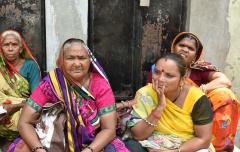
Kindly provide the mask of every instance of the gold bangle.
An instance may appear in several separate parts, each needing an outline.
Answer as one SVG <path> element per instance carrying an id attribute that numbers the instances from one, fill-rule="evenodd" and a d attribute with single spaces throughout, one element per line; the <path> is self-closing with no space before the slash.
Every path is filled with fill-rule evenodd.
<path id="1" fill-rule="evenodd" d="M 130 102 L 131 101 L 127 100 L 127 106 L 130 107 Z"/>
<path id="2" fill-rule="evenodd" d="M 91 151 L 91 152 L 95 152 L 94 149 L 89 146 L 85 147 Z"/>
<path id="3" fill-rule="evenodd" d="M 177 152 L 181 152 L 180 146 L 177 150 Z"/>
<path id="4" fill-rule="evenodd" d="M 206 93 L 206 86 L 207 85 L 203 84 L 200 86 L 200 88 L 202 91 L 202 92 Z"/>
<path id="5" fill-rule="evenodd" d="M 121 101 L 121 102 L 123 106 L 122 108 L 126 108 L 125 107 L 124 101 Z"/>
<path id="6" fill-rule="evenodd" d="M 143 118 L 144 121 L 149 125 L 153 127 L 157 127 L 157 125 L 152 123 L 146 119 Z"/>

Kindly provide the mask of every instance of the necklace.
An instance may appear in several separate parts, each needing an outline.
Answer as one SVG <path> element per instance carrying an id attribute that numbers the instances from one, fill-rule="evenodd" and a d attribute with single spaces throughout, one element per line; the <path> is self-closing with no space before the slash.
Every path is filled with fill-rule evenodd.
<path id="1" fill-rule="evenodd" d="M 176 97 L 172 102 L 175 103 L 176 101 L 179 97 L 181 93 L 181 89 L 182 90 L 180 87 L 180 91 L 179 91 L 177 96 Z"/>

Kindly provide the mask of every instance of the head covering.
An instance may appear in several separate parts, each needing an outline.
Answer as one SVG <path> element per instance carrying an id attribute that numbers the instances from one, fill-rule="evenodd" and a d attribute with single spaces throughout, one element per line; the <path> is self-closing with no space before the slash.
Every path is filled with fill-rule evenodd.
<path id="1" fill-rule="evenodd" d="M 97 72 L 108 82 L 107 76 L 106 75 L 102 67 L 97 60 L 90 49 L 87 46 L 84 42 L 83 40 L 75 38 L 71 38 L 67 40 L 63 43 L 63 44 L 61 48 L 56 62 L 57 66 L 58 67 L 64 72 L 63 64 L 64 52 L 64 48 L 65 50 L 64 46 L 68 43 L 70 43 L 70 44 L 75 42 L 76 43 L 81 43 L 83 48 L 88 52 L 90 59 L 91 64 L 93 68 L 92 71 L 96 71 Z"/>
<path id="2" fill-rule="evenodd" d="M 21 75 L 17 69 L 4 57 L 2 48 L 3 42 L 8 35 L 13 35 L 19 43 L 20 48 L 21 46 L 22 52 L 20 53 L 20 57 L 26 59 L 31 59 L 36 62 L 36 63 L 38 66 L 40 77 L 41 75 L 41 74 L 39 66 L 37 62 L 33 56 L 30 50 L 26 44 L 22 37 L 17 31 L 13 30 L 7 30 L 3 32 L 2 32 L 0 36 L 0 71 L 3 76 L 7 82 L 16 93 L 21 97 L 27 97 L 29 94 L 29 84 L 27 80 L 23 77 Z"/>
<path id="3" fill-rule="evenodd" d="M 96 123 L 90 119 L 95 118 L 93 119 L 97 120 L 97 111 L 93 105 L 95 105 L 95 99 L 93 95 L 86 89 L 82 86 L 77 85 L 72 88 L 77 92 L 79 97 L 78 102 L 81 103 L 85 102 L 88 103 L 86 107 L 82 106 L 80 111 L 78 105 L 74 103 L 76 102 L 72 102 L 71 89 L 66 81 L 70 81 L 74 83 L 74 81 L 65 77 L 63 64 L 64 56 L 64 49 L 66 49 L 66 45 L 74 43 L 81 43 L 83 48 L 88 52 L 90 59 L 90 63 L 93 69 L 89 69 L 98 73 L 108 82 L 108 80 L 104 71 L 90 50 L 84 43 L 81 39 L 71 38 L 64 42 L 60 50 L 56 63 L 58 68 L 53 71 L 49 72 L 49 77 L 47 77 L 47 80 L 52 83 L 54 90 L 62 90 L 60 91 L 56 91 L 56 93 L 59 97 L 63 99 L 66 108 L 67 118 L 67 137 L 68 142 L 67 149 L 72 152 L 79 151 L 87 144 L 93 141 L 95 137 L 95 128 L 98 123 L 94 125 L 90 123 Z M 92 113 L 90 117 L 83 112 L 88 110 L 86 109 L 91 109 Z M 81 123 L 85 120 L 85 124 Z M 82 113 L 79 116 L 78 112 Z M 58 82 L 55 84 L 51 82 Z"/>
<path id="4" fill-rule="evenodd" d="M 190 66 L 191 69 L 196 69 L 205 71 L 206 70 L 214 71 L 218 71 L 216 67 L 210 63 L 205 61 L 202 59 L 202 55 L 204 51 L 203 50 L 203 46 L 201 42 L 197 36 L 192 33 L 188 32 L 182 32 L 175 36 L 175 37 L 172 42 L 171 48 L 171 52 L 175 53 L 175 51 L 174 49 L 177 43 L 178 43 L 183 39 L 187 37 L 189 37 L 195 40 L 196 42 L 196 52 L 197 50 L 195 61 Z"/>
<path id="5" fill-rule="evenodd" d="M 196 54 L 196 58 L 195 62 L 197 62 L 200 58 L 203 52 L 203 48 L 202 44 L 196 35 L 193 34 L 189 32 L 182 32 L 178 34 L 174 39 L 171 46 L 171 52 L 174 52 L 174 48 L 177 43 L 178 43 L 183 39 L 187 37 L 189 37 L 195 40 L 196 42 L 196 49 L 197 53 Z"/>
<path id="6" fill-rule="evenodd" d="M 39 70 L 40 73 L 40 68 L 36 60 L 33 56 L 32 53 L 21 35 L 21 34 L 14 30 L 7 30 L 3 32 L 2 32 L 0 36 L 0 52 L 5 63 L 7 63 L 8 66 L 7 67 L 9 71 L 9 72 L 13 73 L 11 72 L 18 72 L 14 66 L 6 60 L 4 56 L 2 54 L 2 44 L 4 40 L 7 37 L 5 36 L 11 35 L 15 36 L 17 40 L 18 40 L 20 44 L 19 44 L 22 49 L 22 52 L 20 54 L 21 57 L 25 59 L 31 59 L 37 63 Z"/>

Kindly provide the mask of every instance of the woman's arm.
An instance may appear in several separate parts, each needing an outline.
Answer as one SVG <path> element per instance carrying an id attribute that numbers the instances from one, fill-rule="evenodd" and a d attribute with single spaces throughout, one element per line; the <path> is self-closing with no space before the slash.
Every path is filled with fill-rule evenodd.
<path id="1" fill-rule="evenodd" d="M 154 80 L 153 78 L 152 83 L 152 85 L 153 89 L 157 92 L 158 98 L 158 105 L 153 109 L 151 113 L 147 118 L 140 121 L 133 127 L 131 129 L 132 134 L 135 139 L 138 140 L 143 140 L 149 137 L 152 133 L 153 132 L 156 125 L 161 116 L 162 111 L 165 109 L 166 105 L 166 101 L 164 93 L 165 87 L 165 86 L 163 83 L 161 87 L 159 87 L 159 80 Z M 135 99 L 136 101 L 140 94 L 137 93 Z"/>
<path id="2" fill-rule="evenodd" d="M 36 147 L 41 147 L 42 145 L 39 140 L 37 135 L 33 126 L 33 122 L 37 122 L 36 121 L 39 115 L 33 108 L 26 104 L 25 104 L 22 111 L 18 124 L 18 129 L 20 134 L 23 139 L 31 149 L 35 148 Z M 37 152 L 45 152 L 45 150 L 43 149 L 38 149 Z"/>
<path id="3" fill-rule="evenodd" d="M 186 142 L 180 147 L 180 151 L 182 152 L 195 151 L 202 149 L 208 149 L 211 141 L 212 133 L 212 123 L 208 123 L 210 124 L 202 125 L 194 125 L 195 137 Z"/>
<path id="4" fill-rule="evenodd" d="M 96 136 L 92 143 L 88 146 L 91 147 L 95 152 L 99 152 L 100 151 L 115 138 L 116 134 L 116 121 L 117 123 L 116 111 L 114 111 L 109 113 L 108 113 L 101 116 L 100 120 L 101 130 Z M 82 151 L 83 152 L 91 152 L 90 149 L 87 148 Z"/>
<path id="5" fill-rule="evenodd" d="M 156 107 L 147 118 L 140 121 L 133 127 L 131 129 L 132 136 L 137 140 L 143 140 L 149 137 L 152 133 L 154 131 L 155 125 L 158 121 L 160 118 L 160 114 L 162 113 L 163 109 L 162 107 Z"/>
<path id="6" fill-rule="evenodd" d="M 230 88 L 231 88 L 231 82 L 226 76 L 226 75 L 220 72 L 210 72 L 208 77 L 209 83 L 205 84 L 203 89 L 206 93 L 211 91 L 217 88 L 225 87 Z"/>

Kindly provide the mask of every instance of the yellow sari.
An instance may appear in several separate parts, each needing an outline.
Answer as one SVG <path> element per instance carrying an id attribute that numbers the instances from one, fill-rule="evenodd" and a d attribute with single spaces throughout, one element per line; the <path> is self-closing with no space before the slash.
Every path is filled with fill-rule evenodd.
<path id="1" fill-rule="evenodd" d="M 174 149 L 178 148 L 181 144 L 190 139 L 194 137 L 193 121 L 191 115 L 194 105 L 198 100 L 198 99 L 204 95 L 204 93 L 196 87 L 192 86 L 189 91 L 185 99 L 183 107 L 181 108 L 177 106 L 168 99 L 166 99 L 167 104 L 166 107 L 162 113 L 160 119 L 157 123 L 152 137 L 150 137 L 150 140 L 155 140 L 159 137 L 161 138 L 161 142 L 156 142 L 161 144 L 159 148 L 163 150 L 166 149 Z M 158 102 L 157 94 L 153 88 L 152 89 L 152 84 L 149 84 L 137 91 L 136 103 L 137 104 L 133 105 L 132 118 L 144 119 L 151 114 L 152 110 L 157 106 Z M 169 146 L 169 141 L 172 141 L 172 146 Z M 132 121 L 133 125 L 138 122 L 137 121 Z M 146 139 L 145 141 L 141 143 L 146 144 Z M 163 143 L 164 140 L 168 143 Z M 164 139 L 169 138 L 166 140 Z"/>
<path id="2" fill-rule="evenodd" d="M 29 96 L 30 92 L 29 84 L 27 80 L 20 75 L 19 73 L 14 73 L 11 77 L 7 70 L 6 65 L 0 53 L 0 105 L 5 104 L 17 104 L 21 103 Z M 18 134 L 17 128 L 17 124 L 19 119 L 20 114 L 20 110 L 11 115 L 11 117 L 8 124 L 0 125 L 0 136 L 5 137 L 9 140 L 11 140 L 15 138 Z"/>

